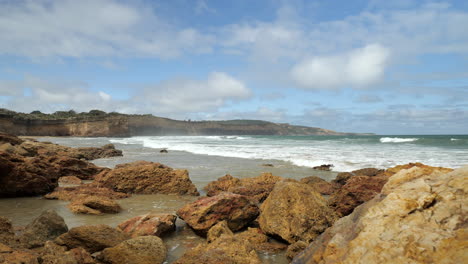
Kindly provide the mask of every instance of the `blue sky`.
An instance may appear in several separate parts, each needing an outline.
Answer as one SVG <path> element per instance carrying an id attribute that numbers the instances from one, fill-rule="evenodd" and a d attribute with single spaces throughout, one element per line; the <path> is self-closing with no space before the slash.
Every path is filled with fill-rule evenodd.
<path id="1" fill-rule="evenodd" d="M 86 111 L 98 109 L 128 113 L 152 114 L 171 118 L 196 120 L 257 119 L 320 127 L 341 131 L 387 134 L 468 134 L 468 1 L 300 1 L 265 0 L 261 1 L 183 0 L 161 1 L 85 0 L 81 1 L 67 0 L 0 0 L 0 107 L 22 112 L 67 110 Z"/>

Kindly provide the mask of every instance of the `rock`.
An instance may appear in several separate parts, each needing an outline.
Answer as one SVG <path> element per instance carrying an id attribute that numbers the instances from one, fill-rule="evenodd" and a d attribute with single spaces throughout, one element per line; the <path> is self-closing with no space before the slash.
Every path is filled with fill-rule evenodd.
<path id="1" fill-rule="evenodd" d="M 326 171 L 330 171 L 333 166 L 334 168 L 334 165 L 330 164 L 321 164 L 323 165 L 313 167 L 312 169 Z"/>
<path id="2" fill-rule="evenodd" d="M 273 190 L 265 201 L 261 206 L 261 213 L 258 220 L 262 230 L 268 234 L 280 237 L 289 243 L 293 243 L 299 241 L 311 241 L 327 228 L 332 225 L 337 218 L 336 214 L 327 205 L 323 197 L 311 187 L 302 183 L 291 181 L 283 181 L 277 183 Z"/>
<path id="3" fill-rule="evenodd" d="M 59 184 L 66 184 L 79 185 L 83 183 L 83 181 L 77 177 L 75 176 L 63 176 L 58 179 Z"/>
<path id="4" fill-rule="evenodd" d="M 67 206 L 73 213 L 99 215 L 105 213 L 110 213 L 108 214 L 116 213 L 120 212 L 122 209 L 120 205 L 115 201 L 106 197 L 100 196 L 88 196 L 80 198 L 75 199 Z"/>
<path id="5" fill-rule="evenodd" d="M 55 238 L 68 231 L 68 228 L 63 218 L 57 214 L 54 210 L 46 210 L 41 215 L 36 218 L 29 224 L 25 228 L 22 234 L 19 238 L 20 242 L 27 248 L 36 248 L 44 245 L 46 241 L 55 239 Z"/>
<path id="6" fill-rule="evenodd" d="M 53 199 L 64 200 L 69 201 L 81 197 L 85 197 L 93 195 L 102 197 L 106 197 L 110 199 L 120 199 L 129 197 L 131 195 L 124 193 L 120 192 L 116 192 L 111 189 L 103 187 L 97 187 L 91 184 L 83 184 L 83 185 L 71 187 L 60 187 L 56 188 L 53 192 L 48 194 L 43 197 L 49 199 Z"/>
<path id="7" fill-rule="evenodd" d="M 39 256 L 33 252 L 29 251 L 17 250 L 19 251 L 14 251 L 10 253 L 0 254 L 0 263 L 9 264 L 39 264 L 37 257 Z"/>
<path id="8" fill-rule="evenodd" d="M 20 145 L 24 141 L 16 136 L 9 134 L 0 132 L 0 145 L 5 143 L 9 143 L 9 144 L 14 146 L 16 145 Z"/>
<path id="9" fill-rule="evenodd" d="M 334 189 L 331 183 L 330 183 L 319 177 L 315 176 L 311 176 L 309 177 L 303 178 L 299 181 L 306 184 L 307 184 L 312 187 L 312 188 L 318 192 L 323 195 L 329 195 L 333 193 Z"/>
<path id="10" fill-rule="evenodd" d="M 130 238 L 128 235 L 114 228 L 110 227 L 106 225 L 89 225 L 87 226 L 83 226 L 72 228 L 68 232 L 63 234 L 56 238 L 54 242 L 59 245 L 65 246 L 70 249 L 81 247 L 90 253 L 100 251 L 106 248 L 115 246 L 120 243 Z"/>
<path id="11" fill-rule="evenodd" d="M 161 236 L 168 233 L 175 231 L 176 227 L 175 222 L 177 218 L 175 215 L 167 214 L 163 214 L 149 213 L 141 216 L 134 217 L 118 225 L 118 229 L 128 234 L 132 237 L 153 235 L 156 236 Z"/>
<path id="12" fill-rule="evenodd" d="M 303 241 L 298 241 L 288 246 L 286 254 L 286 258 L 287 256 L 288 260 L 291 260 L 300 253 L 307 248 L 308 245 L 309 244 Z"/>
<path id="13" fill-rule="evenodd" d="M 6 253 L 10 253 L 13 252 L 13 249 L 6 245 L 7 244 L 0 243 L 0 254 Z"/>
<path id="14" fill-rule="evenodd" d="M 95 178 L 93 177 L 103 171 L 107 171 L 109 169 L 105 168 L 99 167 L 91 163 L 84 160 L 62 156 L 48 156 L 44 158 L 48 163 L 52 163 L 58 170 L 59 176 L 75 176 L 83 180 L 91 180 Z"/>
<path id="15" fill-rule="evenodd" d="M 354 176 L 367 176 L 371 177 L 383 174 L 384 170 L 373 168 L 365 168 L 363 169 L 355 170 L 351 172 L 343 172 L 338 174 L 336 178 L 332 182 L 332 183 L 340 185 L 345 185 L 348 179 L 352 178 Z M 391 175 L 386 175 L 389 176 Z"/>
<path id="16" fill-rule="evenodd" d="M 294 259 L 292 263 L 441 263 L 466 263 L 466 245 L 467 237 L 466 216 L 468 212 L 466 208 L 468 193 L 468 165 L 450 173 L 451 169 L 425 166 L 414 166 L 409 169 L 402 169 L 390 178 L 383 188 L 380 194 L 355 209 L 353 213 L 339 220 L 318 238 L 302 253 Z"/>
<path id="17" fill-rule="evenodd" d="M 225 220 L 220 222 L 219 222 L 209 229 L 208 233 L 207 234 L 207 242 L 210 243 L 212 242 L 223 235 L 230 235 L 230 236 L 234 235 L 232 231 L 230 230 L 228 225 L 226 221 Z"/>
<path id="18" fill-rule="evenodd" d="M 201 264 L 199 263 L 208 264 L 243 264 L 247 263 L 252 264 L 258 264 L 262 263 L 252 245 L 248 242 L 234 236 L 228 235 L 223 235 L 211 243 L 207 244 L 201 244 L 185 253 L 182 257 L 172 264 Z"/>
<path id="19" fill-rule="evenodd" d="M 210 228 L 220 221 L 226 220 L 229 227 L 232 231 L 238 231 L 247 225 L 257 217 L 259 213 L 259 208 L 246 197 L 241 195 L 230 193 L 222 193 L 212 197 L 203 197 L 192 203 L 186 205 L 177 211 L 177 215 L 182 219 L 198 234 L 205 236 Z"/>
<path id="20" fill-rule="evenodd" d="M 82 147 L 70 150 L 73 154 L 71 155 L 75 158 L 89 160 L 112 157 L 123 156 L 123 154 L 121 150 L 117 150 L 113 144 L 108 144 L 101 147 Z"/>
<path id="21" fill-rule="evenodd" d="M 226 175 L 220 178 L 216 181 L 209 183 L 205 188 L 208 196 L 213 196 L 218 194 L 222 192 L 230 192 L 247 196 L 253 201 L 257 203 L 263 202 L 272 190 L 277 181 L 283 180 L 278 176 L 274 176 L 270 173 L 262 173 L 260 176 L 252 178 L 245 178 L 241 179 L 235 178 L 230 175 Z"/>
<path id="22" fill-rule="evenodd" d="M 168 194 L 191 195 L 199 195 L 199 194 L 195 186 L 190 179 L 187 170 L 175 170 L 161 164 L 149 162 L 142 163 L 137 162 L 119 166 L 112 170 L 103 172 L 97 176 L 96 175 L 95 184 L 99 187 L 107 187 L 119 192 L 145 194 L 152 194 L 157 193 Z"/>
<path id="23" fill-rule="evenodd" d="M 7 218 L 3 217 L 0 217 L 0 243 L 3 243 L 7 245 L 12 245 L 10 244 L 14 239 L 14 237 L 15 235 L 11 221 Z"/>
<path id="24" fill-rule="evenodd" d="M 267 235 L 259 228 L 252 228 L 250 227 L 245 231 L 235 234 L 236 237 L 242 240 L 247 241 L 251 244 L 256 251 L 260 252 L 273 253 L 277 253 L 285 250 L 287 246 L 286 244 L 275 242 L 271 242 Z"/>
<path id="25" fill-rule="evenodd" d="M 168 153 L 168 150 L 166 149 L 162 149 L 158 152 L 163 153 Z"/>
<path id="26" fill-rule="evenodd" d="M 41 251 L 41 256 L 39 256 L 39 262 L 42 264 L 92 264 L 96 263 L 89 253 L 84 250 L 85 249 L 79 248 L 75 248 L 69 251 L 66 251 L 66 247 L 60 246 L 56 244 L 51 241 L 47 241 L 44 246 L 44 247 Z"/>
<path id="27" fill-rule="evenodd" d="M 0 150 L 1 152 L 5 152 L 22 156 L 29 156 L 29 152 L 25 150 L 25 149 L 18 145 L 14 146 L 9 143 L 5 143 L 1 145 L 0 146 Z"/>
<path id="28" fill-rule="evenodd" d="M 265 163 L 260 166 L 267 167 L 274 167 L 274 165 L 269 163 Z"/>
<path id="29" fill-rule="evenodd" d="M 114 264 L 162 264 L 166 258 L 167 251 L 163 241 L 159 237 L 153 236 L 142 236 L 127 240 L 113 247 L 104 249 L 102 253 L 102 257 L 105 263 Z"/>
<path id="30" fill-rule="evenodd" d="M 332 195 L 328 201 L 329 206 L 335 210 L 340 216 L 345 216 L 351 213 L 354 209 L 354 208 L 367 201 L 371 199 L 380 192 L 382 188 L 387 181 L 388 177 L 384 175 L 380 176 L 354 176 L 347 180 L 345 185 L 338 190 Z"/>

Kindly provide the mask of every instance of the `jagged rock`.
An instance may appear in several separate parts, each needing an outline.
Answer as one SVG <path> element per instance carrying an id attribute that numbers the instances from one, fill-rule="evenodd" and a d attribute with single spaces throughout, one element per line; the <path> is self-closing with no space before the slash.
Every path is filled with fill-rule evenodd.
<path id="1" fill-rule="evenodd" d="M 6 143 L 8 143 L 14 146 L 14 145 L 18 145 L 24 142 L 23 141 L 23 140 L 19 138 L 18 137 L 13 135 L 0 132 L 0 145 Z"/>
<path id="2" fill-rule="evenodd" d="M 290 243 L 301 241 L 311 241 L 327 228 L 332 225 L 337 218 L 336 214 L 327 206 L 324 198 L 311 187 L 306 184 L 292 181 L 283 181 L 277 183 L 273 190 L 265 201 L 261 206 L 261 213 L 258 220 L 262 230 L 268 234 L 278 236 Z"/>
<path id="3" fill-rule="evenodd" d="M 286 253 L 286 258 L 287 256 L 288 260 L 291 260 L 305 249 L 306 249 L 308 245 L 309 244 L 303 241 L 298 241 L 288 246 Z"/>
<path id="4" fill-rule="evenodd" d="M 191 181 L 186 170 L 175 170 L 173 169 L 158 163 L 146 162 L 136 162 L 117 166 L 112 170 L 103 172 L 96 177 L 95 184 L 100 187 L 107 187 L 119 192 L 145 194 L 152 194 L 157 193 L 168 194 L 191 195 L 199 195 L 199 194 L 195 186 Z"/>
<path id="5" fill-rule="evenodd" d="M 413 166 L 409 169 L 403 169 L 391 176 L 379 195 L 355 209 L 353 213 L 339 220 L 319 237 L 302 253 L 295 258 L 293 264 L 309 263 L 387 263 L 464 263 L 466 259 L 467 228 L 466 224 L 468 188 L 468 166 L 463 167 L 450 173 L 451 169 L 425 166 Z"/>
<path id="6" fill-rule="evenodd" d="M 311 176 L 309 177 L 303 178 L 299 181 L 306 184 L 307 184 L 312 187 L 312 188 L 318 192 L 323 195 L 329 195 L 333 193 L 334 189 L 331 183 L 330 183 L 319 177 L 315 176 Z"/>
<path id="7" fill-rule="evenodd" d="M 208 233 L 207 234 L 207 242 L 210 243 L 212 242 L 223 235 L 234 235 L 232 231 L 230 230 L 228 225 L 226 221 L 225 220 L 220 222 L 219 222 L 209 229 Z"/>
<path id="8" fill-rule="evenodd" d="M 107 171 L 109 169 L 105 168 L 99 167 L 91 163 L 84 160 L 62 156 L 47 156 L 42 158 L 48 163 L 50 163 L 58 169 L 59 176 L 75 176 L 83 180 L 90 180 L 94 179 L 94 176 L 103 171 Z"/>
<path id="9" fill-rule="evenodd" d="M 27 248 L 34 248 L 38 247 L 43 246 L 46 241 L 54 239 L 60 235 L 67 232 L 68 228 L 63 218 L 57 214 L 54 210 L 46 210 L 41 215 L 36 218 L 29 224 L 25 228 L 22 234 L 19 238 L 20 242 Z"/>
<path id="10" fill-rule="evenodd" d="M 132 237 L 153 235 L 156 236 L 161 236 L 168 233 L 175 231 L 176 227 L 175 222 L 177 218 L 175 215 L 167 214 L 163 214 L 149 213 L 141 216 L 134 217 L 118 225 L 118 229 L 128 234 Z"/>
<path id="11" fill-rule="evenodd" d="M 0 217 L 0 243 L 3 243 L 11 246 L 11 244 L 15 239 L 15 235 L 11 221 L 7 218 L 3 217 Z"/>
<path id="12" fill-rule="evenodd" d="M 323 165 L 313 167 L 312 169 L 326 171 L 330 171 L 333 166 L 334 168 L 334 165 L 330 164 L 321 164 Z"/>
<path id="13" fill-rule="evenodd" d="M 121 150 L 117 150 L 113 144 L 107 144 L 101 147 L 82 147 L 70 150 L 72 156 L 76 158 L 88 160 L 92 160 L 96 159 L 114 157 L 123 156 L 122 152 Z"/>
<path id="14" fill-rule="evenodd" d="M 37 254 L 31 251 L 18 250 L 10 253 L 8 253 L 0 254 L 0 263 L 5 264 L 39 264 Z"/>
<path id="15" fill-rule="evenodd" d="M 122 209 L 120 205 L 115 201 L 106 197 L 100 196 L 88 196 L 80 198 L 75 199 L 67 206 L 73 213 L 99 215 L 105 213 L 110 213 L 108 214 L 116 213 L 120 212 Z"/>
<path id="16" fill-rule="evenodd" d="M 166 248 L 162 240 L 156 236 L 142 236 L 127 240 L 113 247 L 104 249 L 102 253 L 102 258 L 105 263 L 114 264 L 160 264 L 164 262 L 167 252 Z"/>
<path id="17" fill-rule="evenodd" d="M 207 193 L 207 196 L 213 196 L 218 194 L 222 192 L 230 192 L 247 196 L 255 202 L 263 202 L 272 190 L 276 182 L 280 181 L 284 178 L 278 176 L 274 176 L 270 173 L 262 173 L 260 176 L 251 178 L 243 178 L 241 179 L 235 178 L 228 174 L 220 178 L 216 181 L 211 182 L 204 188 Z"/>
<path id="18" fill-rule="evenodd" d="M 104 187 L 97 187 L 91 184 L 82 184 L 84 185 L 69 187 L 60 187 L 56 188 L 53 192 L 48 194 L 43 197 L 49 199 L 55 199 L 69 201 L 77 198 L 90 196 L 93 195 L 102 197 L 106 197 L 110 199 L 120 199 L 129 197 L 131 195 L 124 193 L 120 192 L 116 192 L 111 189 Z"/>
<path id="19" fill-rule="evenodd" d="M 230 193 L 222 193 L 212 197 L 203 197 L 192 203 L 186 205 L 177 211 L 177 215 L 181 218 L 197 233 L 203 236 L 205 236 L 210 228 L 220 221 L 226 220 L 228 225 L 231 230 L 235 231 L 239 230 L 247 225 L 257 217 L 259 213 L 259 208 L 246 197 L 241 195 Z"/>
<path id="20" fill-rule="evenodd" d="M 381 169 L 371 168 L 362 168 L 364 169 L 355 170 L 351 172 L 343 172 L 338 174 L 336 178 L 332 182 L 332 183 L 340 185 L 345 185 L 348 179 L 352 178 L 354 176 L 367 176 L 371 177 L 379 175 L 382 175 L 385 171 Z M 385 176 L 389 176 L 391 175 L 387 175 Z"/>
<path id="21" fill-rule="evenodd" d="M 41 264 L 94 264 L 96 263 L 90 254 L 81 248 L 75 248 L 69 251 L 66 251 L 66 247 L 57 245 L 51 241 L 47 241 L 41 251 L 41 253 L 38 259 Z"/>
<path id="22" fill-rule="evenodd" d="M 63 176 L 58 179 L 59 184 L 66 184 L 79 185 L 83 183 L 83 181 L 77 177 L 75 176 Z"/>
<path id="23" fill-rule="evenodd" d="M 250 227 L 245 231 L 235 234 L 236 237 L 242 240 L 247 241 L 252 245 L 255 250 L 262 252 L 273 253 L 277 253 L 286 249 L 287 245 L 281 243 L 275 242 L 271 242 L 267 235 L 259 228 L 252 228 Z"/>
<path id="24" fill-rule="evenodd" d="M 114 228 L 110 227 L 106 225 L 89 225 L 87 226 L 83 226 L 72 228 L 68 232 L 63 234 L 56 238 L 54 242 L 59 245 L 65 246 L 70 249 L 81 247 L 90 253 L 100 251 L 106 248 L 115 246 L 120 243 L 130 238 L 128 235 Z"/>
<path id="25" fill-rule="evenodd" d="M 172 264 L 198 264 L 202 263 L 207 264 L 243 264 L 247 263 L 252 264 L 258 264 L 262 263 L 257 254 L 253 246 L 247 241 L 245 241 L 235 236 L 229 235 L 223 235 L 208 244 L 203 243 L 188 251 L 180 258 Z"/>

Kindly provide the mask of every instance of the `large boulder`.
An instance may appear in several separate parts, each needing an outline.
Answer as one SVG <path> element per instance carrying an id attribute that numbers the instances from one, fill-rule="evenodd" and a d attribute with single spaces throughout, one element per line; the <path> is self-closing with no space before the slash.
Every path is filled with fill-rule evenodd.
<path id="1" fill-rule="evenodd" d="M 175 231 L 176 227 L 175 222 L 177 218 L 175 215 L 169 214 L 163 214 L 149 213 L 144 215 L 134 217 L 119 224 L 118 229 L 128 234 L 132 237 L 153 235 L 156 236 L 161 236 L 168 233 Z"/>
<path id="2" fill-rule="evenodd" d="M 55 238 L 68 231 L 68 228 L 63 218 L 59 215 L 53 210 L 45 211 L 26 226 L 21 236 L 18 237 L 22 245 L 27 248 L 35 248 L 43 246 L 46 241 L 55 239 Z"/>
<path id="3" fill-rule="evenodd" d="M 166 258 L 167 251 L 163 241 L 159 237 L 153 236 L 141 236 L 124 241 L 113 247 L 107 248 L 103 250 L 101 258 L 105 263 L 114 264 L 162 264 Z"/>
<path id="4" fill-rule="evenodd" d="M 414 166 L 409 169 L 402 169 L 390 178 L 383 188 L 380 194 L 355 209 L 353 213 L 339 220 L 319 237 L 302 253 L 295 258 L 293 263 L 391 263 L 466 263 L 466 244 L 468 232 L 466 222 L 468 195 L 468 167 L 464 167 L 451 172 L 451 169 L 422 166 Z"/>
<path id="5" fill-rule="evenodd" d="M 333 193 L 334 189 L 332 185 L 332 184 L 321 178 L 316 176 L 310 176 L 301 179 L 300 182 L 304 183 L 309 185 L 318 192 L 323 195 L 329 195 Z"/>
<path id="6" fill-rule="evenodd" d="M 260 264 L 262 263 L 257 253 L 254 248 L 249 242 L 235 236 L 229 235 L 221 235 L 221 236 L 209 244 L 203 243 L 187 251 L 183 256 L 172 264 L 198 264 L 202 263 L 207 264 L 243 264 L 247 263 L 252 264 Z"/>
<path id="7" fill-rule="evenodd" d="M 243 178 L 241 179 L 233 177 L 229 174 L 222 177 L 217 180 L 210 183 L 204 188 L 207 193 L 207 196 L 214 196 L 222 192 L 229 192 L 244 195 L 248 197 L 253 201 L 258 203 L 263 202 L 272 190 L 275 184 L 283 179 L 282 177 L 272 175 L 271 173 L 262 173 L 260 176 L 251 178 Z"/>
<path id="8" fill-rule="evenodd" d="M 203 236 L 205 236 L 210 228 L 220 221 L 226 220 L 228 225 L 231 230 L 236 231 L 241 229 L 247 225 L 257 217 L 259 213 L 259 208 L 246 197 L 238 194 L 228 193 L 222 193 L 212 197 L 203 197 L 192 203 L 186 205 L 177 211 L 177 215 L 181 218 L 197 233 Z"/>
<path id="9" fill-rule="evenodd" d="M 153 194 L 157 193 L 168 194 L 191 195 L 199 195 L 199 194 L 195 186 L 190 179 L 187 170 L 175 170 L 159 163 L 147 162 L 136 162 L 118 166 L 114 169 L 109 171 L 105 171 L 98 175 L 95 180 L 95 184 L 100 187 L 107 187 L 119 192 L 143 194 Z"/>
<path id="10" fill-rule="evenodd" d="M 271 235 L 278 236 L 291 244 L 300 240 L 310 242 L 327 228 L 333 224 L 337 217 L 336 213 L 328 207 L 324 198 L 311 187 L 306 184 L 293 181 L 283 181 L 277 183 L 268 197 L 261 206 L 261 212 L 258 221 L 262 230 Z"/>
<path id="11" fill-rule="evenodd" d="M 55 243 L 62 246 L 66 246 L 69 250 L 70 249 L 81 247 L 90 253 L 100 251 L 106 248 L 115 246 L 120 243 L 130 238 L 128 235 L 114 228 L 110 227 L 106 225 L 90 225 L 88 226 L 83 226 L 72 228 L 68 232 L 61 235 L 54 240 Z"/>
<path id="12" fill-rule="evenodd" d="M 119 156 L 123 156 L 123 154 L 121 150 L 117 150 L 113 144 L 107 144 L 101 147 L 82 147 L 74 149 L 70 152 L 74 153 L 74 157 L 87 160 L 91 160 L 103 158 L 115 157 Z"/>
<path id="13" fill-rule="evenodd" d="M 339 173 L 336 177 L 332 182 L 332 183 L 337 185 L 338 187 L 341 186 L 345 185 L 348 179 L 352 178 L 354 176 L 367 176 L 371 177 L 383 174 L 385 170 L 373 168 L 364 168 L 362 169 L 356 170 L 349 172 L 343 172 Z"/>
<path id="14" fill-rule="evenodd" d="M 120 212 L 122 209 L 120 205 L 115 201 L 109 198 L 102 196 L 86 196 L 84 197 L 80 197 L 72 200 L 68 207 L 73 213 L 82 214 L 100 215 L 106 213 L 111 214 Z"/>

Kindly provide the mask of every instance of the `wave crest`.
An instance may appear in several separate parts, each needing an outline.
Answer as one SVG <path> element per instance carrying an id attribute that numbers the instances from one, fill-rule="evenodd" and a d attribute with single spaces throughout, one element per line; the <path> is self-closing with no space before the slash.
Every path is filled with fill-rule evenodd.
<path id="1" fill-rule="evenodd" d="M 418 138 L 404 138 L 392 137 L 394 138 L 388 137 L 382 137 L 384 138 L 380 138 L 380 142 L 383 143 L 400 143 L 409 142 L 413 142 L 418 140 Z"/>

